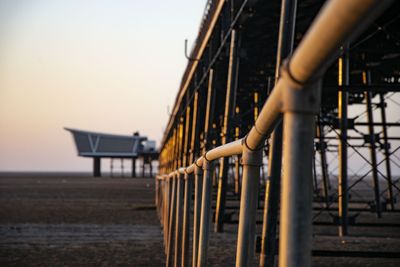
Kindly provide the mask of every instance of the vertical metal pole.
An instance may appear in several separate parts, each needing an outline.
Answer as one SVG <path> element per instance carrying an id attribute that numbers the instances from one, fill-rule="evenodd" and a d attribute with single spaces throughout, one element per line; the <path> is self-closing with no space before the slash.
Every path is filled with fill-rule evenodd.
<path id="1" fill-rule="evenodd" d="M 234 190 L 235 194 L 239 195 L 240 193 L 240 155 L 236 155 L 238 156 L 235 156 L 235 165 L 234 184 Z M 239 138 L 240 133 L 240 129 L 241 128 L 237 127 L 235 129 L 235 140 L 238 140 Z M 240 113 L 239 112 L 239 108 L 237 106 L 236 110 L 236 114 Z"/>
<path id="2" fill-rule="evenodd" d="M 237 41 L 236 30 L 232 30 L 231 34 L 230 51 L 228 71 L 227 85 L 224 118 L 224 123 L 222 131 L 222 137 L 221 144 L 223 145 L 231 141 L 231 137 L 229 132 L 231 127 L 231 118 L 233 114 L 233 110 L 236 92 L 237 85 L 238 71 L 238 63 L 239 59 L 237 51 Z M 224 157 L 220 162 L 218 185 L 217 200 L 216 204 L 215 217 L 215 225 L 214 232 L 223 232 L 223 223 L 225 207 L 227 186 L 229 163 L 229 157 Z"/>
<path id="3" fill-rule="evenodd" d="M 268 179 L 266 184 L 265 195 L 264 210 L 263 217 L 262 240 L 260 256 L 260 266 L 274 266 L 275 256 L 277 249 L 276 229 L 277 225 L 279 201 L 280 194 L 282 150 L 282 124 L 275 128 L 271 144 L 268 168 Z"/>
<path id="4" fill-rule="evenodd" d="M 99 157 L 94 157 L 93 160 L 93 176 L 96 177 L 100 177 L 101 175 L 101 158 Z"/>
<path id="5" fill-rule="evenodd" d="M 203 165 L 203 185 L 202 200 L 201 209 L 200 228 L 199 239 L 198 252 L 197 267 L 202 267 L 206 266 L 207 262 L 207 256 L 209 233 L 209 229 L 211 221 L 211 213 L 212 191 L 212 183 L 213 163 L 206 160 L 204 160 Z"/>
<path id="6" fill-rule="evenodd" d="M 159 216 L 159 205 L 158 207 L 159 201 L 159 194 L 160 188 L 159 181 L 158 177 L 155 177 L 155 204 L 157 213 Z"/>
<path id="7" fill-rule="evenodd" d="M 150 178 L 153 177 L 152 160 L 150 156 L 149 158 L 149 176 Z"/>
<path id="8" fill-rule="evenodd" d="M 130 177 L 135 178 L 136 176 L 136 160 L 134 157 L 132 160 L 132 176 Z"/>
<path id="9" fill-rule="evenodd" d="M 167 177 L 165 178 L 164 179 L 164 186 L 163 184 L 164 189 L 164 193 L 163 210 L 163 237 L 165 254 L 167 254 L 167 228 L 168 222 L 167 224 L 168 217 L 168 213 L 167 211 L 169 203 L 169 186 L 168 188 L 169 182 L 169 178 Z"/>
<path id="10" fill-rule="evenodd" d="M 184 135 L 184 140 L 183 157 L 182 166 L 187 166 L 190 159 L 189 158 L 189 149 L 190 151 L 189 145 L 192 143 L 188 141 L 190 140 L 191 142 L 191 134 L 189 133 L 190 129 L 190 119 L 191 109 L 189 105 L 186 110 L 185 128 Z M 197 94 L 197 93 L 198 92 L 194 93 Z"/>
<path id="11" fill-rule="evenodd" d="M 377 167 L 376 150 L 376 144 L 374 128 L 373 122 L 374 124 L 373 118 L 372 101 L 371 92 L 367 90 L 364 94 L 365 96 L 368 121 L 369 138 L 370 148 L 371 165 L 374 185 L 374 189 L 376 209 L 377 217 L 380 218 L 382 217 L 379 183 Z"/>
<path id="12" fill-rule="evenodd" d="M 311 266 L 312 223 L 312 166 L 313 144 L 315 121 L 314 114 L 288 112 L 284 112 L 284 144 L 283 158 L 284 156 L 283 168 L 281 204 L 279 264 L 280 267 L 302 267 Z"/>
<path id="13" fill-rule="evenodd" d="M 268 179 L 266 184 L 265 193 L 264 211 L 263 216 L 262 240 L 260 256 L 260 266 L 274 266 L 277 247 L 276 231 L 278 215 L 280 193 L 281 189 L 281 176 L 282 154 L 282 123 L 279 123 L 275 128 L 271 140 L 271 144 L 269 156 L 268 173 Z M 292 52 L 293 48 L 297 7 L 297 0 L 283 0 L 281 4 L 281 9 L 279 35 L 278 43 L 276 69 L 275 70 L 275 83 L 278 81 L 282 60 L 288 56 Z"/>
<path id="14" fill-rule="evenodd" d="M 390 149 L 388 139 L 386 120 L 386 105 L 384 97 L 384 94 L 380 94 L 380 104 L 381 114 L 382 128 L 384 143 L 384 151 L 385 161 L 386 171 L 388 186 L 388 199 L 390 204 L 391 210 L 395 210 L 394 199 L 393 195 L 392 180 L 391 168 L 390 157 Z"/>
<path id="15" fill-rule="evenodd" d="M 323 125 L 322 127 L 321 122 L 319 122 L 317 126 L 317 132 L 319 140 L 320 147 L 319 150 L 320 155 L 321 167 L 323 181 L 323 185 L 325 204 L 327 208 L 329 205 L 329 184 L 328 179 L 329 179 L 328 175 L 326 154 L 324 138 Z"/>
<path id="16" fill-rule="evenodd" d="M 163 226 L 164 234 L 164 239 L 165 253 L 167 256 L 168 250 L 168 245 L 169 227 L 170 215 L 171 199 L 172 192 L 171 178 L 169 177 L 166 178 L 165 191 L 164 213 L 164 228 Z"/>
<path id="17" fill-rule="evenodd" d="M 190 220 L 190 211 L 192 194 L 193 176 L 186 173 L 185 176 L 184 183 L 185 181 L 184 192 L 184 199 L 183 222 L 182 249 L 182 253 L 181 266 L 185 266 L 183 267 L 189 266 L 189 248 Z"/>
<path id="18" fill-rule="evenodd" d="M 177 175 L 177 183 L 176 204 L 176 210 L 175 231 L 175 244 L 174 249 L 175 247 L 174 262 L 174 267 L 178 267 L 180 262 L 181 257 L 180 253 L 182 252 L 181 243 L 182 245 L 182 230 L 183 208 L 183 175 L 179 173 Z"/>
<path id="19" fill-rule="evenodd" d="M 143 156 L 142 159 L 143 160 L 142 163 L 142 176 L 144 179 L 145 175 L 145 156 Z"/>
<path id="20" fill-rule="evenodd" d="M 204 132 L 204 140 L 203 153 L 204 153 L 211 147 L 210 143 L 209 130 L 211 126 L 212 122 L 212 119 L 211 121 L 214 105 L 214 98 L 213 82 L 214 70 L 210 69 L 209 73 L 208 90 L 207 96 L 206 111 L 205 117 Z"/>
<path id="21" fill-rule="evenodd" d="M 202 194 L 203 178 L 203 170 L 199 167 L 196 164 L 195 169 L 195 177 L 194 175 L 195 183 L 194 208 L 194 216 L 193 220 L 194 224 L 193 229 L 193 250 L 192 263 L 192 267 L 196 267 L 197 265 L 199 238 L 200 221 L 201 211 Z"/>
<path id="22" fill-rule="evenodd" d="M 167 267 L 172 266 L 172 261 L 173 257 L 172 252 L 172 245 L 174 230 L 175 223 L 176 205 L 177 177 L 173 177 L 172 180 L 172 190 L 170 198 L 170 206 L 169 211 L 170 209 L 169 220 L 168 230 L 167 245 L 167 250 L 166 265 Z"/>
<path id="23" fill-rule="evenodd" d="M 338 117 L 340 125 L 339 148 L 338 146 L 339 156 L 339 165 L 338 188 L 338 208 L 339 230 L 339 236 L 346 236 L 348 233 L 348 183 L 347 160 L 347 130 L 348 126 L 347 117 L 348 95 L 347 91 L 339 90 L 338 95 Z M 341 86 L 345 85 L 349 85 L 349 65 L 348 44 L 344 49 L 344 56 L 339 57 L 338 66 L 338 85 Z"/>
<path id="24" fill-rule="evenodd" d="M 190 152 L 189 163 L 192 164 L 195 158 L 196 148 L 196 136 L 198 128 L 197 118 L 198 106 L 198 96 L 199 94 L 196 90 L 194 97 L 193 106 L 192 125 L 192 129 L 190 145 Z"/>
<path id="25" fill-rule="evenodd" d="M 241 193 L 240 186 L 240 157 L 239 155 L 235 157 L 235 194 L 239 195 Z"/>
<path id="26" fill-rule="evenodd" d="M 242 158 L 243 169 L 242 188 L 240 206 L 240 213 L 238 231 L 238 237 L 236 257 L 236 267 L 251 266 L 253 261 L 254 255 L 256 213 L 260 175 L 260 169 L 262 162 L 262 149 L 255 151 L 250 151 L 245 145 Z"/>

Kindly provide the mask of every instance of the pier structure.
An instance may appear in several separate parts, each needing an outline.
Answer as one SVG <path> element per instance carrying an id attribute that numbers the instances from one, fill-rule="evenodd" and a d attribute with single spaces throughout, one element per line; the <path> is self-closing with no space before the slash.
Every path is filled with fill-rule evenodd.
<path id="1" fill-rule="evenodd" d="M 400 3 L 395 1 L 353 0 L 321 1 L 313 0 L 302 1 L 208 0 L 199 31 L 188 58 L 188 63 L 161 143 L 159 159 L 159 174 L 156 179 L 156 205 L 163 229 L 167 266 L 206 266 L 209 232 L 224 232 L 224 225 L 230 222 L 235 211 L 239 213 L 236 253 L 236 266 L 251 266 L 257 249 L 259 253 L 260 266 L 273 266 L 279 253 L 279 266 L 311 266 L 312 225 L 322 218 L 327 222 L 337 225 L 337 236 L 344 237 L 349 235 L 349 225 L 357 224 L 357 217 L 364 212 L 372 212 L 379 218 L 399 210 L 397 202 L 400 197 L 400 41 L 398 33 L 400 26 Z M 258 209 L 262 210 L 262 232 L 257 235 Z M 227 211 L 227 200 L 239 202 L 236 207 Z M 188 235 L 193 227 L 193 236 Z M 189 241 L 193 244 L 189 252 Z"/>

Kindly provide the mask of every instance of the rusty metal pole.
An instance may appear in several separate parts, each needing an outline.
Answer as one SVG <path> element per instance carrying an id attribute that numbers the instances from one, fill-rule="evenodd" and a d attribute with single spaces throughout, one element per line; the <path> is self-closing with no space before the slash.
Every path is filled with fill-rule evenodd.
<path id="1" fill-rule="evenodd" d="M 224 118 L 224 123 L 222 131 L 222 135 L 221 144 L 223 145 L 231 141 L 230 127 L 231 129 L 231 118 L 234 113 L 233 107 L 235 107 L 234 101 L 235 101 L 237 85 L 238 73 L 239 58 L 238 53 L 238 41 L 236 30 L 232 30 L 231 34 L 230 51 L 229 59 L 228 72 L 226 95 Z M 229 157 L 226 157 L 222 159 L 221 158 L 220 162 L 218 182 L 218 187 L 216 207 L 215 214 L 215 223 L 214 232 L 223 232 L 223 224 L 225 208 L 226 197 L 228 176 L 229 162 Z"/>
<path id="2" fill-rule="evenodd" d="M 211 222 L 211 214 L 212 192 L 212 183 L 213 163 L 206 160 L 204 160 L 203 165 L 203 183 L 201 211 L 200 226 L 199 241 L 198 250 L 197 267 L 203 267 L 207 265 L 207 255 L 209 234 L 209 230 Z"/>

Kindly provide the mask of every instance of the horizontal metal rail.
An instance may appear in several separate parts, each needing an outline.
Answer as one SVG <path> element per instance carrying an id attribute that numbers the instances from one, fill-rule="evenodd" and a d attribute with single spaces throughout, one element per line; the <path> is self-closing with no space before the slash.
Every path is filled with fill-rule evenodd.
<path id="1" fill-rule="evenodd" d="M 310 266 L 311 262 L 312 214 L 312 184 L 311 175 L 315 116 L 320 110 L 320 81 L 323 74 L 334 58 L 342 44 L 357 36 L 390 2 L 374 0 L 338 0 L 328 1 L 291 57 L 285 61 L 281 69 L 281 76 L 268 98 L 250 132 L 243 138 L 208 151 L 188 166 L 181 167 L 170 173 L 158 176 L 156 180 L 158 191 L 156 201 L 163 219 L 164 231 L 168 231 L 164 237 L 167 248 L 167 266 L 172 264 L 172 255 L 175 255 L 174 267 L 187 264 L 188 257 L 187 244 L 180 243 L 182 233 L 188 233 L 188 229 L 182 229 L 179 222 L 185 221 L 184 227 L 189 227 L 188 217 L 182 219 L 182 207 L 177 206 L 190 194 L 188 186 L 182 187 L 182 178 L 185 174 L 185 183 L 202 173 L 203 177 L 201 197 L 197 195 L 200 190 L 195 190 L 195 214 L 200 214 L 200 219 L 195 221 L 194 238 L 198 243 L 193 246 L 194 261 L 192 266 L 205 266 L 207 259 L 207 249 L 209 229 L 211 218 L 211 199 L 213 162 L 218 159 L 235 155 L 242 155 L 243 173 L 243 186 L 241 194 L 239 226 L 236 260 L 236 266 L 248 266 L 253 262 L 256 202 L 262 157 L 262 148 L 278 122 L 283 118 L 284 137 L 283 168 L 281 204 L 279 266 Z M 175 246 L 172 248 L 174 228 L 175 230 Z M 185 212 L 185 216 L 189 216 L 190 212 Z M 186 192 L 180 193 L 183 187 Z M 182 258 L 177 257 L 182 252 Z M 173 182 L 171 192 L 171 178 Z"/>

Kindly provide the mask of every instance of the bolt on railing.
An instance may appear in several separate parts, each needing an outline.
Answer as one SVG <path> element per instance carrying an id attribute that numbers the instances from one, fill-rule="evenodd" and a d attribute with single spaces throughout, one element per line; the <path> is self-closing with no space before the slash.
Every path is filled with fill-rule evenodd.
<path id="1" fill-rule="evenodd" d="M 206 266 L 211 217 L 211 201 L 213 162 L 219 158 L 242 154 L 243 171 L 236 259 L 236 266 L 249 266 L 253 259 L 255 235 L 255 225 L 258 185 L 262 160 L 262 146 L 273 131 L 275 126 L 283 116 L 284 144 L 283 156 L 284 160 L 283 169 L 280 220 L 279 266 L 311 266 L 311 256 L 312 226 L 311 220 L 312 210 L 312 160 L 315 116 L 319 112 L 320 100 L 321 77 L 342 44 L 350 38 L 354 38 L 364 28 L 388 5 L 391 1 L 365 0 L 338 0 L 327 2 L 290 59 L 285 61 L 281 69 L 281 76 L 263 107 L 254 125 L 248 134 L 243 138 L 211 150 L 206 153 L 189 166 L 180 168 L 168 174 L 161 175 L 156 178 L 156 204 L 160 220 L 164 230 L 164 242 L 166 249 L 167 266 L 188 266 L 189 258 L 189 232 L 191 192 L 194 178 L 194 208 L 192 266 Z"/>

